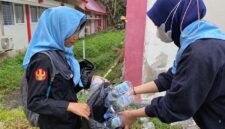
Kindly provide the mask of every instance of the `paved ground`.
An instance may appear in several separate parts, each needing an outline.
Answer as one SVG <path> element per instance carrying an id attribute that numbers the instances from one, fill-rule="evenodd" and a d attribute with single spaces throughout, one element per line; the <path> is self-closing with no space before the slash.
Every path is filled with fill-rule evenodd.
<path id="1" fill-rule="evenodd" d="M 193 120 L 194 119 L 190 119 L 185 121 L 173 123 L 171 125 L 179 124 L 182 125 L 183 129 L 199 129 L 199 128 Z"/>

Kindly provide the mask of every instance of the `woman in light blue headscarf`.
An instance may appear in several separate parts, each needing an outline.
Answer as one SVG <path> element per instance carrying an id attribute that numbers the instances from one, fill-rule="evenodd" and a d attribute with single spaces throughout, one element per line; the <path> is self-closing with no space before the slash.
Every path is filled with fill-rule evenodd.
<path id="1" fill-rule="evenodd" d="M 88 119 L 89 114 L 90 110 L 87 104 L 77 103 L 77 98 L 76 93 L 84 87 L 81 77 L 80 73 L 80 66 L 77 60 L 74 55 L 73 50 L 73 46 L 76 41 L 81 30 L 86 22 L 86 15 L 74 9 L 67 7 L 58 7 L 47 9 L 42 15 L 38 23 L 26 53 L 23 64 L 23 67 L 26 71 L 26 76 L 28 84 L 28 91 L 27 108 L 34 112 L 39 114 L 38 124 L 41 129 L 80 129 L 81 125 L 81 117 Z M 52 80 L 52 75 L 54 77 Z"/>
<path id="2" fill-rule="evenodd" d="M 150 104 L 143 108 L 135 110 L 121 112 L 123 122 L 123 126 L 127 129 L 132 125 L 136 118 L 144 116 L 155 117 L 159 118 L 162 122 L 170 123 L 185 120 L 192 117 L 200 128 L 205 129 L 225 129 L 225 59 L 225 35 L 220 28 L 202 19 L 206 13 L 206 8 L 203 0 L 156 0 L 156 1 L 152 8 L 148 11 L 147 15 L 153 22 L 156 26 L 158 31 L 157 36 L 165 43 L 169 43 L 173 42 L 179 49 L 175 58 L 174 64 L 167 72 L 159 74 L 158 78 L 153 81 L 136 87 L 131 91 L 133 94 L 152 93 L 166 91 L 165 96 L 158 97 L 153 99 Z"/>

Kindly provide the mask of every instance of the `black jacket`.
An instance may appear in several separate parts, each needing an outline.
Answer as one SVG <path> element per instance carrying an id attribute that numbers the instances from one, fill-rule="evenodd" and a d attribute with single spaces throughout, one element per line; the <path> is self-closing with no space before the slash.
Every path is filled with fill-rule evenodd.
<path id="1" fill-rule="evenodd" d="M 189 46 L 183 53 L 177 67 L 177 71 L 175 75 L 172 74 L 171 69 L 166 73 L 161 73 L 155 81 L 159 91 L 167 91 L 165 96 L 156 98 L 152 100 L 151 105 L 147 106 L 145 110 L 146 114 L 151 117 L 157 117 L 164 122 L 169 123 L 188 119 L 192 116 L 201 129 L 225 129 L 225 40 L 207 39 L 203 40 L 199 40 L 195 43 Z"/>
<path id="2" fill-rule="evenodd" d="M 39 53 L 36 53 L 31 59 L 28 67 L 26 72 L 27 76 L 28 84 L 28 101 L 27 99 L 28 104 L 27 105 L 30 110 L 39 114 L 40 114 L 39 118 L 38 123 L 41 129 L 80 129 L 81 125 L 81 121 L 80 117 L 74 114 L 67 111 L 67 109 L 69 102 L 77 102 L 77 98 L 76 94 L 80 89 L 78 90 L 74 88 L 74 84 L 72 78 L 67 78 L 63 77 L 60 73 L 56 74 L 52 84 L 48 99 L 47 97 L 46 99 L 46 94 L 50 84 L 50 76 L 53 70 L 50 59 L 47 55 Z M 66 70 L 70 70 L 69 66 L 68 69 Z"/>

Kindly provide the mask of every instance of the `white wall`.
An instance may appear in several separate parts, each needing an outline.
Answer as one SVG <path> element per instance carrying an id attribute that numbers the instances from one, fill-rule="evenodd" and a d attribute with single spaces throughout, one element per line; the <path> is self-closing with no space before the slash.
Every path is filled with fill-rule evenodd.
<path id="1" fill-rule="evenodd" d="M 170 44 L 166 44 L 160 41 L 156 36 L 156 28 L 150 19 L 147 16 L 146 21 L 146 26 L 145 41 L 145 45 L 143 69 L 143 82 L 149 81 L 152 80 L 157 77 L 157 74 L 163 71 L 165 71 L 170 67 L 172 66 L 173 62 L 175 56 L 177 51 L 177 47 L 172 43 Z M 204 0 L 207 8 L 207 12 L 206 15 L 205 20 L 210 21 L 210 22 L 220 26 L 223 30 L 225 33 L 225 1 L 223 0 L 215 0 L 217 1 L 209 0 Z M 156 0 L 148 0 L 147 11 L 150 9 Z"/>
<path id="2" fill-rule="evenodd" d="M 210 22 L 215 24 L 221 27 L 224 33 L 225 31 L 225 0 L 204 0 L 205 4 L 206 4 L 207 10 L 205 19 L 208 21 L 210 21 Z"/>
<path id="3" fill-rule="evenodd" d="M 177 51 L 177 48 L 173 43 L 167 44 L 164 43 L 159 40 L 156 35 L 156 28 L 152 21 L 147 17 L 146 20 L 146 26 L 145 39 L 144 58 L 143 77 L 143 82 L 146 82 L 152 80 L 156 77 L 159 72 L 166 71 L 170 66 L 171 68 L 174 58 L 174 57 Z M 147 9 L 148 10 L 152 7 L 153 3 L 157 0 L 148 0 Z"/>
<path id="4" fill-rule="evenodd" d="M 95 25 L 94 21 L 96 20 L 92 20 L 91 23 L 91 33 L 96 33 L 94 32 L 95 30 L 94 31 L 95 27 L 94 29 Z"/>
<path id="5" fill-rule="evenodd" d="M 23 5 L 24 9 L 24 23 L 17 23 L 14 21 L 14 24 L 15 25 L 4 25 L 4 33 L 7 38 L 8 36 L 13 38 L 14 49 L 22 49 L 27 47 L 28 43 L 27 29 L 26 22 L 25 8 Z M 14 20 L 15 20 L 16 19 L 14 14 Z M 15 11 L 15 9 L 12 10 Z M 14 6 L 13 7 L 14 9 Z M 14 13 L 15 15 L 15 12 Z"/>

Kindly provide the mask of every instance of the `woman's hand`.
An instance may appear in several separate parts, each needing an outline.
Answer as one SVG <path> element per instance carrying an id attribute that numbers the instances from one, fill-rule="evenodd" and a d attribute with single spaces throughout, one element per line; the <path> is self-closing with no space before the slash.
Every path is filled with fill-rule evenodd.
<path id="1" fill-rule="evenodd" d="M 105 78 L 100 76 L 94 75 L 92 78 L 93 82 L 95 80 L 102 80 L 104 82 L 110 82 Z"/>
<path id="2" fill-rule="evenodd" d="M 127 110 L 128 111 L 119 112 L 118 114 L 123 117 L 122 118 L 123 123 L 122 121 L 122 127 L 123 125 L 124 129 L 130 129 L 131 128 L 133 123 L 135 122 L 137 118 L 133 113 L 134 112 Z"/>
<path id="3" fill-rule="evenodd" d="M 147 115 L 145 113 L 145 108 L 142 108 L 134 110 L 129 110 L 117 113 L 121 116 L 122 116 L 122 120 L 123 120 L 122 126 L 126 129 L 130 129 L 132 125 L 136 120 L 137 118 L 142 117 L 146 117 Z"/>
<path id="4" fill-rule="evenodd" d="M 88 105 L 84 103 L 78 103 L 70 102 L 67 108 L 67 111 L 71 112 L 79 116 L 86 118 L 88 121 L 90 113 L 90 109 Z"/>

